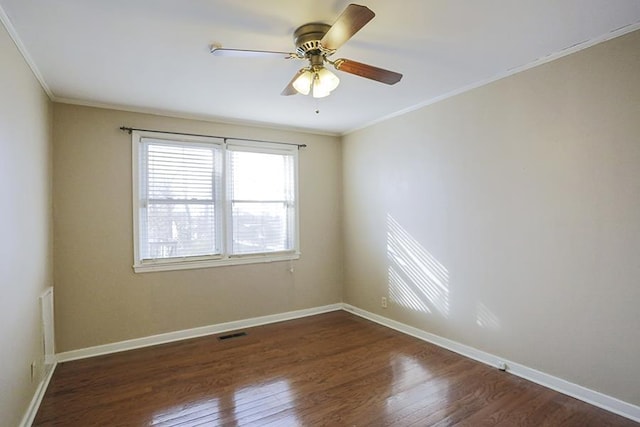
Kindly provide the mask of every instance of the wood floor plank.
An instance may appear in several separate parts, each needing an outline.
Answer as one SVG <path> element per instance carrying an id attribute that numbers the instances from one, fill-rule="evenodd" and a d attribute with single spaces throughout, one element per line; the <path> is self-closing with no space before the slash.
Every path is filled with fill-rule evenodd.
<path id="1" fill-rule="evenodd" d="M 37 413 L 34 426 L 190 426 L 460 426 L 638 426 L 634 422 L 427 343 L 345 312 L 339 311 L 245 330 L 247 336 L 221 341 L 216 335 L 59 364 Z"/>

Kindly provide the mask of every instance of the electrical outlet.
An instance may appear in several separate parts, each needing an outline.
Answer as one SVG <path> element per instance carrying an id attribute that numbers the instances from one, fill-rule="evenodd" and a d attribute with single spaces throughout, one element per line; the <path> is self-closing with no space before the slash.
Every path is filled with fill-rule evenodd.
<path id="1" fill-rule="evenodd" d="M 387 303 L 387 297 L 382 297 L 381 300 L 381 307 L 383 308 L 387 308 L 388 304 Z"/>

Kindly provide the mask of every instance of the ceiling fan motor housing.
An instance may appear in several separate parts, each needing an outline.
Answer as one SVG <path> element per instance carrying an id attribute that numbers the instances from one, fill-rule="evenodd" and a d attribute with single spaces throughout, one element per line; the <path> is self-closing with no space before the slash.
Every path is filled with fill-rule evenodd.
<path id="1" fill-rule="evenodd" d="M 322 23 L 310 23 L 301 26 L 296 29 L 293 36 L 296 49 L 296 53 L 302 57 L 308 57 L 313 55 L 328 54 L 333 53 L 323 48 L 320 41 L 331 27 L 330 25 Z"/>

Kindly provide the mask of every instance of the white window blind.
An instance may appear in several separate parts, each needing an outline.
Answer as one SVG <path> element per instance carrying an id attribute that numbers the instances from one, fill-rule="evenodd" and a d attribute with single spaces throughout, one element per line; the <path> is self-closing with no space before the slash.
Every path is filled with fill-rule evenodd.
<path id="1" fill-rule="evenodd" d="M 142 259 L 174 258 L 220 254 L 217 222 L 216 218 L 219 207 L 216 201 L 219 192 L 221 175 L 220 159 L 220 148 L 215 145 L 189 142 L 172 143 L 156 139 L 142 138 L 141 143 L 142 156 L 140 165 L 142 172 L 140 225 L 141 236 L 140 255 Z"/>
<path id="2" fill-rule="evenodd" d="M 139 272 L 212 266 L 297 258 L 297 147 L 278 147 L 271 144 L 237 141 L 226 145 L 223 139 L 159 134 L 137 130 L 133 134 L 134 150 L 134 209 L 135 251 L 134 270 Z"/>

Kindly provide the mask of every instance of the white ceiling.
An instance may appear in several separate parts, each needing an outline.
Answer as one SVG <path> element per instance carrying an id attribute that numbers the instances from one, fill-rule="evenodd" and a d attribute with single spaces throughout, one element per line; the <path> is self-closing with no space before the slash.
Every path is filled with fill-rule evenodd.
<path id="1" fill-rule="evenodd" d="M 213 57 L 208 50 L 213 42 L 231 48 L 294 51 L 292 33 L 297 26 L 314 21 L 333 23 L 349 1 L 283 0 L 0 0 L 0 13 L 15 38 L 51 96 L 56 101 L 103 106 L 236 122 L 240 121 L 340 134 L 478 85 L 640 27 L 640 0 L 369 0 L 355 1 L 372 9 L 377 16 L 334 55 L 401 72 L 405 78 L 393 87 L 336 71 L 342 83 L 328 98 L 318 100 L 300 95 L 285 97 L 279 94 L 304 62 L 274 58 L 243 58 Z"/>

